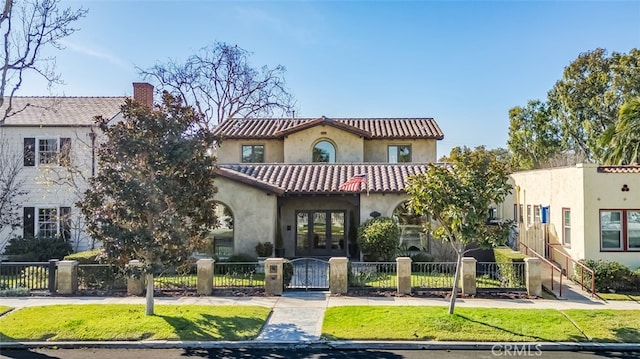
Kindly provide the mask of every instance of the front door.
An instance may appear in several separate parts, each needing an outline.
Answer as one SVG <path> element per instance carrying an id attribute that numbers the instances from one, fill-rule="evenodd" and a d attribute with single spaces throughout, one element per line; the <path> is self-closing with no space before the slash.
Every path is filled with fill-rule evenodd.
<path id="1" fill-rule="evenodd" d="M 296 216 L 296 256 L 346 256 L 347 252 L 346 246 L 345 227 L 346 211 L 320 210 L 310 210 L 308 211 L 297 211 Z"/>

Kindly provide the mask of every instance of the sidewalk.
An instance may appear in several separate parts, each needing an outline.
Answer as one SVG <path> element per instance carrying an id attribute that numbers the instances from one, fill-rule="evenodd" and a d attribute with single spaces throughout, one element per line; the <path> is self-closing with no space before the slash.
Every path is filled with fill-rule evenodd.
<path id="1" fill-rule="evenodd" d="M 386 341 L 366 342 L 353 342 L 349 341 L 327 342 L 321 339 L 322 326 L 325 310 L 330 307 L 341 306 L 449 306 L 449 299 L 437 298 L 399 297 L 366 297 L 332 296 L 327 292 L 286 292 L 282 297 L 155 297 L 155 305 L 254 305 L 267 307 L 273 310 L 257 339 L 249 342 L 145 342 L 75 343 L 80 346 L 121 347 L 199 347 L 208 348 L 219 347 L 238 348 L 245 347 L 262 348 L 300 346 L 329 346 L 333 348 L 352 349 L 364 348 L 411 349 L 425 348 L 440 349 L 478 349 L 484 346 L 488 348 L 497 343 L 489 343 L 403 342 Z M 456 307 L 516 308 L 543 309 L 597 309 L 640 310 L 640 303 L 633 301 L 605 301 L 583 297 L 576 297 L 571 300 L 560 300 L 538 299 L 533 300 L 511 299 L 495 299 L 457 298 Z M 0 304 L 16 308 L 60 304 L 145 304 L 145 297 L 19 297 L 17 298 L 1 298 Z M 534 343 L 547 346 L 547 350 L 639 350 L 640 346 L 636 344 L 570 343 Z M 74 343 L 58 343 L 45 342 L 41 343 L 0 343 L 1 347 L 29 347 L 46 346 L 73 347 Z"/>

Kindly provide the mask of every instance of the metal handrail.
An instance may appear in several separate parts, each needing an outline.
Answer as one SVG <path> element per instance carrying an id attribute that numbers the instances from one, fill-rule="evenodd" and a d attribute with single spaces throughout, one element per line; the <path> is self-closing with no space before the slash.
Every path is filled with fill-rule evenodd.
<path id="1" fill-rule="evenodd" d="M 562 269 L 541 255 L 527 245 L 520 241 L 519 244 L 525 247 L 525 254 L 528 255 L 530 250 L 534 256 L 542 260 L 543 262 L 548 264 L 551 268 L 551 290 L 555 289 L 554 288 L 554 272 L 556 269 L 559 273 L 559 296 L 562 297 Z"/>
<path id="2" fill-rule="evenodd" d="M 582 290 L 585 290 L 584 281 L 584 275 L 585 271 L 589 272 L 591 277 L 591 285 L 590 292 L 592 297 L 595 296 L 595 271 L 587 266 L 555 248 L 555 246 L 562 245 L 559 243 L 548 243 L 547 246 L 554 251 L 549 251 L 553 254 L 550 256 L 554 259 L 553 255 L 556 252 L 563 256 L 565 260 L 565 268 L 567 268 L 566 275 L 567 279 L 569 279 L 569 271 L 568 269 L 569 265 L 569 261 L 581 268 L 581 277 L 580 284 Z"/>

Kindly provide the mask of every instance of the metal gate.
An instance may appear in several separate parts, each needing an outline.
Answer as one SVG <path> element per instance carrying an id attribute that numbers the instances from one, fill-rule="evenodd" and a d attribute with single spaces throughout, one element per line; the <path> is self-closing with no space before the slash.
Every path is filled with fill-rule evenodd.
<path id="1" fill-rule="evenodd" d="M 289 289 L 302 289 L 307 290 L 311 289 L 316 290 L 325 290 L 329 289 L 329 263 L 328 261 L 315 258 L 296 258 L 288 261 L 285 265 L 285 279 L 286 277 L 286 266 L 289 266 L 289 270 L 292 271 L 290 281 L 286 288 Z"/>

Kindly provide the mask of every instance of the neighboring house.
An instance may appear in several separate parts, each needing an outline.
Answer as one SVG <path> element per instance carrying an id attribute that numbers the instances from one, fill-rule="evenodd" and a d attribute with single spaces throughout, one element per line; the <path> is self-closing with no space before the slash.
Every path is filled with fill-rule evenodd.
<path id="1" fill-rule="evenodd" d="M 511 217 L 519 223 L 519 231 L 520 241 L 544 256 L 551 257 L 552 252 L 561 251 L 575 260 L 590 259 L 614 260 L 628 266 L 632 269 L 640 267 L 640 166 L 600 166 L 592 164 L 579 164 L 573 167 L 553 168 L 518 172 L 511 175 L 514 192 L 506 201 L 502 209 L 514 213 Z M 566 270 L 567 263 L 555 254 L 556 262 Z M 569 263 L 569 273 L 573 272 L 573 265 Z"/>
<path id="2" fill-rule="evenodd" d="M 24 182 L 22 188 L 27 194 L 21 198 L 22 205 L 23 227 L 15 230 L 5 229 L 0 235 L 0 254 L 11 237 L 18 236 L 64 237 L 70 240 L 75 251 L 80 251 L 96 245 L 85 232 L 81 214 L 75 203 L 79 200 L 87 185 L 86 180 L 95 173 L 97 164 L 96 151 L 100 138 L 100 134 L 94 123 L 94 118 L 99 115 L 117 122 L 121 117 L 121 109 L 126 97 L 14 97 L 12 107 L 14 111 L 0 128 L 0 140 L 4 141 L 12 156 L 22 157 L 20 175 Z M 143 83 L 134 83 L 134 98 L 148 104 L 152 104 L 153 86 Z M 0 108 L 3 114 L 5 108 Z"/>
<path id="3" fill-rule="evenodd" d="M 357 227 L 367 219 L 376 216 L 396 217 L 401 224 L 403 244 L 414 250 L 429 250 L 429 243 L 423 231 L 421 218 L 412 215 L 405 205 L 408 197 L 404 189 L 408 176 L 425 172 L 427 164 L 437 161 L 436 141 L 443 139 L 443 133 L 432 118 L 349 118 L 333 119 L 322 117 L 317 119 L 230 119 L 220 124 L 216 130 L 221 139 L 217 149 L 217 199 L 223 226 L 213 233 L 214 245 L 212 249 L 215 255 L 244 254 L 255 255 L 254 248 L 257 243 L 266 241 L 278 244 L 277 236 L 281 236 L 285 257 L 312 256 L 346 256 L 354 258 L 360 255 L 354 239 Z M 355 182 L 350 188 L 340 187 L 351 179 Z"/>

